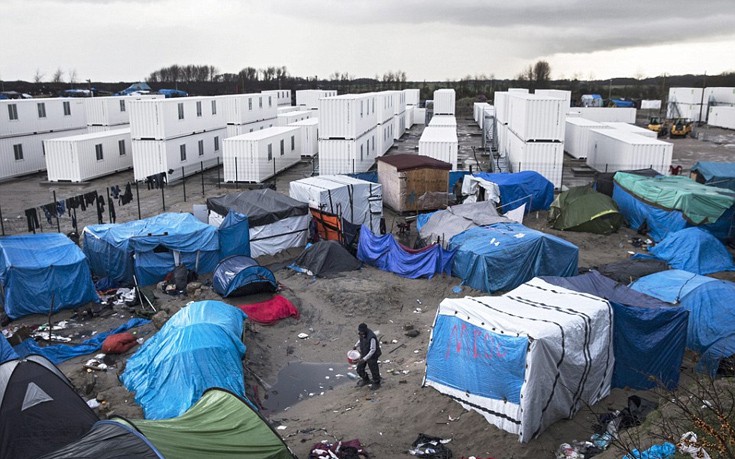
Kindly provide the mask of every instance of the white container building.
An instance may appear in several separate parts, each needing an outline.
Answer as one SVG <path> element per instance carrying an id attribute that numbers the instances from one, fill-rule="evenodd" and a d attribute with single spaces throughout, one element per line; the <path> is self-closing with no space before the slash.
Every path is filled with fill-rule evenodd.
<path id="1" fill-rule="evenodd" d="M 330 175 L 356 173 L 368 171 L 375 162 L 375 159 L 379 156 L 377 150 L 377 127 L 372 127 L 374 128 L 356 139 L 320 139 L 318 148 L 319 172 L 324 175 Z"/>
<path id="2" fill-rule="evenodd" d="M 291 126 L 299 127 L 301 132 L 301 157 L 312 157 L 318 154 L 318 142 L 319 122 L 318 118 L 311 118 L 289 124 Z"/>
<path id="3" fill-rule="evenodd" d="M 436 115 L 455 115 L 456 94 L 454 89 L 439 89 L 434 91 L 433 102 L 434 106 L 433 113 Z"/>
<path id="4" fill-rule="evenodd" d="M 478 124 L 478 126 L 482 127 L 483 112 L 485 108 L 492 106 L 486 102 L 475 102 L 473 105 L 473 117 L 474 121 Z"/>
<path id="5" fill-rule="evenodd" d="M 708 87 L 704 89 L 704 103 L 710 106 L 717 105 L 735 105 L 735 87 Z"/>
<path id="6" fill-rule="evenodd" d="M 677 87 L 672 87 L 669 89 L 668 102 L 670 103 L 693 104 L 703 104 L 703 88 Z M 705 98 L 704 102 L 708 102 Z"/>
<path id="7" fill-rule="evenodd" d="M 57 138 L 44 141 L 46 166 L 49 182 L 81 182 L 129 169 L 133 166 L 130 131 L 129 127 L 109 131 Z"/>
<path id="8" fill-rule="evenodd" d="M 636 120 L 636 109 L 628 107 L 575 107 L 569 111 L 571 112 L 575 112 L 584 118 L 602 123 L 603 122 L 622 122 L 634 124 Z"/>
<path id="9" fill-rule="evenodd" d="M 507 92 L 509 93 L 518 94 L 529 94 L 529 89 L 527 88 L 509 88 Z"/>
<path id="10" fill-rule="evenodd" d="M 414 109 L 413 124 L 420 125 L 425 125 L 426 123 L 426 109 L 424 108 L 414 107 Z"/>
<path id="11" fill-rule="evenodd" d="M 579 117 L 566 118 L 564 146 L 566 152 L 575 159 L 583 159 L 588 157 L 589 152 L 592 147 L 590 132 L 593 129 L 612 129 L 610 127 L 598 122 Z"/>
<path id="12" fill-rule="evenodd" d="M 290 89 L 279 89 L 277 90 L 267 90 L 261 91 L 262 94 L 269 95 L 275 100 L 277 106 L 291 106 L 292 102 L 291 91 Z"/>
<path id="13" fill-rule="evenodd" d="M 251 123 L 240 125 L 226 125 L 226 134 L 225 138 L 232 137 L 269 128 L 276 127 L 277 119 L 272 119 Z"/>
<path id="14" fill-rule="evenodd" d="M 144 180 L 148 177 L 159 173 L 172 171 L 168 175 L 168 180 L 173 181 L 181 179 L 183 174 L 189 175 L 200 169 L 203 163 L 204 168 L 213 166 L 221 156 L 222 150 L 222 144 L 227 135 L 226 128 L 187 136 L 164 140 L 142 140 L 133 138 L 131 142 L 133 159 L 134 176 L 135 180 Z"/>
<path id="15" fill-rule="evenodd" d="M 710 108 L 708 120 L 708 124 L 711 126 L 720 127 L 730 129 L 735 129 L 735 106 L 714 106 Z"/>
<path id="16" fill-rule="evenodd" d="M 86 116 L 86 122 L 88 126 L 117 126 L 129 123 L 128 103 L 132 100 L 144 100 L 163 99 L 164 95 L 152 95 L 119 96 L 99 97 L 83 98 Z"/>
<path id="17" fill-rule="evenodd" d="M 377 141 L 377 156 L 382 156 L 386 154 L 394 144 L 394 126 L 393 117 L 388 122 L 377 125 L 375 134 Z"/>
<path id="18" fill-rule="evenodd" d="M 188 97 L 147 100 L 133 100 L 129 102 L 131 137 L 136 140 L 166 140 L 206 132 L 224 129 L 227 124 L 225 120 L 223 97 L 235 97 L 233 96 L 218 96 L 216 97 Z"/>
<path id="19" fill-rule="evenodd" d="M 695 121 L 703 121 L 707 114 L 707 104 L 690 104 L 686 103 L 670 102 L 667 107 L 667 112 L 666 116 L 671 119 L 676 118 L 686 118 Z"/>
<path id="20" fill-rule="evenodd" d="M 400 139 L 406 131 L 405 111 L 399 114 L 398 114 L 393 117 L 393 135 L 395 140 Z"/>
<path id="21" fill-rule="evenodd" d="M 302 109 L 301 107 L 295 106 L 281 106 L 277 107 L 277 115 L 295 111 L 301 111 Z"/>
<path id="22" fill-rule="evenodd" d="M 512 132 L 508 131 L 508 161 L 513 172 L 528 171 L 528 170 L 535 171 L 542 175 L 553 184 L 556 189 L 560 189 L 562 182 L 564 144 L 557 142 L 532 142 L 524 141 Z"/>
<path id="23" fill-rule="evenodd" d="M 452 170 L 457 170 L 458 152 L 458 138 L 455 128 L 447 127 L 435 127 L 427 126 L 424 130 L 418 142 L 418 154 L 422 156 L 426 156 L 446 162 L 452 165 Z"/>
<path id="24" fill-rule="evenodd" d="M 306 120 L 312 118 L 316 118 L 315 111 L 309 110 L 303 110 L 297 111 L 284 113 L 278 115 L 276 125 L 279 126 L 286 126 L 295 122 Z"/>
<path id="25" fill-rule="evenodd" d="M 563 141 L 564 137 L 566 108 L 564 100 L 553 97 L 542 96 L 533 94 L 513 93 L 509 96 L 508 105 L 509 116 L 508 123 L 509 129 L 524 141 Z"/>
<path id="26" fill-rule="evenodd" d="M 349 94 L 319 99 L 320 139 L 357 139 L 376 127 L 378 123 L 376 109 L 376 96 L 372 93 L 364 94 Z"/>
<path id="27" fill-rule="evenodd" d="M 319 109 L 319 100 L 323 98 L 337 96 L 337 90 L 296 90 L 296 105 L 303 108 L 300 109 Z"/>
<path id="28" fill-rule="evenodd" d="M 668 174 L 672 159 L 673 144 L 616 129 L 592 129 L 590 133 L 593 145 L 587 160 L 588 166 L 600 172 L 614 172 L 622 170 L 630 170 L 652 168 L 663 175 Z"/>
<path id="29" fill-rule="evenodd" d="M 403 91 L 396 90 L 394 91 L 389 91 L 393 97 L 392 105 L 394 109 L 394 115 L 398 115 L 403 113 L 405 111 L 407 103 L 406 102 L 406 97 Z"/>
<path id="30" fill-rule="evenodd" d="M 565 113 L 570 110 L 571 104 L 571 91 L 564 90 L 546 89 L 535 89 L 535 95 L 546 97 L 551 97 L 558 98 L 564 100 L 564 111 Z"/>
<path id="31" fill-rule="evenodd" d="M 414 116 L 415 106 L 411 105 L 407 105 L 406 110 L 404 113 L 405 126 L 406 130 L 410 129 L 413 126 L 414 122 Z"/>
<path id="32" fill-rule="evenodd" d="M 494 94 L 493 104 L 496 108 L 496 118 L 499 124 L 507 124 L 509 120 L 508 104 L 509 94 L 508 92 L 496 91 Z"/>
<path id="33" fill-rule="evenodd" d="M 87 124 L 86 115 L 83 99 L 79 98 L 48 98 L 44 99 L 16 99 L 0 100 L 0 138 L 44 133 L 84 128 Z"/>
<path id="34" fill-rule="evenodd" d="M 627 123 L 617 122 L 604 122 L 603 125 L 611 128 L 625 131 L 651 138 L 658 139 L 658 133 L 654 131 L 642 127 Z"/>
<path id="35" fill-rule="evenodd" d="M 411 105 L 416 106 L 420 105 L 420 89 L 414 88 L 408 88 L 403 90 L 405 97 L 405 101 L 406 105 Z"/>
<path id="36" fill-rule="evenodd" d="M 226 124 L 232 124 L 236 125 L 245 124 L 276 118 L 278 113 L 275 96 L 265 93 L 257 93 L 255 94 L 242 94 L 219 96 L 217 98 L 223 101 Z"/>
<path id="37" fill-rule="evenodd" d="M 496 130 L 497 142 L 498 154 L 502 157 L 507 157 L 508 151 L 509 136 L 510 132 L 507 125 L 502 123 L 496 122 Z"/>
<path id="38" fill-rule="evenodd" d="M 0 139 L 0 158 L 4 158 L 0 163 L 0 182 L 15 177 L 38 172 L 45 170 L 46 166 L 44 150 L 44 141 L 60 137 L 77 135 L 86 133 L 86 129 L 78 129 L 74 130 L 68 130 L 46 133 L 4 138 Z"/>
<path id="39" fill-rule="evenodd" d="M 392 91 L 373 92 L 375 99 L 375 107 L 377 124 L 383 124 L 389 121 L 394 115 L 394 111 L 393 104 L 394 100 L 392 95 Z"/>
<path id="40" fill-rule="evenodd" d="M 260 183 L 276 175 L 280 172 L 298 163 L 301 158 L 301 133 L 299 127 L 287 126 L 281 126 L 226 139 L 223 143 L 223 170 L 225 182 L 239 182 Z"/>
<path id="41" fill-rule="evenodd" d="M 456 117 L 452 115 L 434 115 L 431 119 L 429 123 L 429 127 L 444 127 L 457 128 L 457 124 Z"/>

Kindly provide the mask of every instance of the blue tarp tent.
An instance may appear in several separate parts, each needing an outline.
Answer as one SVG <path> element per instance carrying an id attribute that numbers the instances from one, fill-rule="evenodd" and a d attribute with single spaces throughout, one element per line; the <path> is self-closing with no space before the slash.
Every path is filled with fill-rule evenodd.
<path id="1" fill-rule="evenodd" d="M 221 261 L 217 266 L 213 274 L 212 285 L 215 292 L 224 297 L 235 296 L 241 296 L 255 293 L 266 292 L 276 292 L 278 285 L 274 275 L 267 267 L 260 266 L 256 260 L 246 256 L 232 256 Z"/>
<path id="2" fill-rule="evenodd" d="M 578 255 L 578 247 L 558 237 L 534 230 L 517 223 L 497 223 L 492 225 L 472 228 L 455 236 L 450 240 L 449 249 L 456 251 L 452 267 L 452 274 L 462 279 L 464 283 L 476 289 L 488 292 L 512 289 L 537 276 L 570 276 L 577 273 Z"/>
<path id="3" fill-rule="evenodd" d="M 501 213 L 505 213 L 527 203 L 526 212 L 538 210 L 548 210 L 554 198 L 554 187 L 552 183 L 536 171 L 523 171 L 515 173 L 490 173 L 482 172 L 474 174 L 475 176 L 494 183 L 498 185 L 500 191 L 502 208 Z"/>
<path id="4" fill-rule="evenodd" d="M 218 229 L 218 233 L 220 250 L 220 260 L 235 255 L 243 255 L 249 257 L 251 254 L 250 247 L 249 224 L 248 217 L 238 212 L 233 211 L 229 211 L 220 225 Z"/>
<path id="5" fill-rule="evenodd" d="M 176 417 L 182 414 L 198 400 L 207 389 L 218 386 L 245 398 L 244 376 L 242 362 L 246 349 L 241 339 L 245 315 L 241 310 L 219 301 L 202 301 L 192 303 L 172 316 L 165 325 L 130 358 L 120 379 L 128 390 L 135 393 L 135 401 L 143 407 L 145 419 L 162 419 Z"/>
<path id="6" fill-rule="evenodd" d="M 698 182 L 711 186 L 722 188 L 726 188 L 735 192 L 735 163 L 731 162 L 726 163 L 722 162 L 711 162 L 699 161 L 690 169 Z"/>
<path id="7" fill-rule="evenodd" d="M 0 364 L 6 361 L 19 358 L 18 354 L 15 351 L 7 340 L 4 335 L 0 334 Z"/>
<path id="8" fill-rule="evenodd" d="M 698 227 L 690 227 L 667 235 L 660 243 L 650 248 L 648 254 L 636 254 L 633 258 L 654 258 L 667 262 L 673 269 L 679 269 L 702 275 L 723 271 L 730 271 L 735 270 L 735 264 L 732 256 L 724 245 L 710 233 Z"/>
<path id="9" fill-rule="evenodd" d="M 714 375 L 722 358 L 735 354 L 735 291 L 735 283 L 703 276 L 680 270 L 668 270 L 642 277 L 631 285 L 633 289 L 666 302 L 679 305 L 690 313 L 687 334 L 687 347 L 701 355 L 696 367 L 698 371 L 704 371 Z"/>
<path id="10" fill-rule="evenodd" d="M 568 289 L 597 296 L 607 300 L 613 305 L 613 340 L 615 363 L 612 381 L 612 388 L 651 389 L 662 383 L 672 391 L 678 384 L 681 365 L 686 345 L 686 334 L 689 312 L 642 293 L 640 293 L 594 271 L 583 275 L 568 277 L 541 277 L 543 281 Z"/>
<path id="11" fill-rule="evenodd" d="M 162 280 L 177 265 L 176 261 L 185 265 L 188 269 L 201 273 L 213 272 L 219 258 L 219 245 L 217 229 L 201 222 L 189 213 L 165 213 L 146 219 L 133 221 L 122 224 L 107 224 L 86 226 L 84 230 L 84 250 L 89 260 L 93 273 L 101 277 L 108 277 L 110 286 L 132 285 L 134 273 L 140 286 L 154 284 Z"/>
<path id="12" fill-rule="evenodd" d="M 443 249 L 438 243 L 419 250 L 409 249 L 396 242 L 392 234 L 379 236 L 372 233 L 367 226 L 361 225 L 357 254 L 357 258 L 365 263 L 385 271 L 391 272 L 403 277 L 412 278 L 426 277 L 430 278 L 439 273 L 449 274 L 454 253 Z"/>
<path id="13" fill-rule="evenodd" d="M 8 236 L 0 238 L 0 285 L 2 292 L 1 302 L 8 317 L 15 319 L 32 314 L 48 314 L 53 300 L 53 311 L 70 308 L 92 301 L 99 301 L 84 253 L 65 235 L 57 233 L 41 233 L 43 234 Z"/>

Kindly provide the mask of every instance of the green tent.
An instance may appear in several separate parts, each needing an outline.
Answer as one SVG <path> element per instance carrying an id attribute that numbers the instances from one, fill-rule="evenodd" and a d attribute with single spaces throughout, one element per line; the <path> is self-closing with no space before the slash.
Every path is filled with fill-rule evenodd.
<path id="1" fill-rule="evenodd" d="M 202 396 L 197 403 L 179 417 L 160 420 L 124 420 L 120 417 L 115 420 L 131 425 L 143 434 L 164 457 L 193 459 L 232 458 L 261 459 L 294 459 L 294 456 L 281 438 L 261 415 L 244 400 L 230 392 L 222 389 L 209 389 Z"/>
<path id="2" fill-rule="evenodd" d="M 618 230 L 624 224 L 624 218 L 619 212 L 616 204 L 611 197 L 593 190 L 590 186 L 582 186 L 572 188 L 559 194 L 551 205 L 549 219 L 553 229 L 586 232 L 601 234 L 609 234 Z"/>

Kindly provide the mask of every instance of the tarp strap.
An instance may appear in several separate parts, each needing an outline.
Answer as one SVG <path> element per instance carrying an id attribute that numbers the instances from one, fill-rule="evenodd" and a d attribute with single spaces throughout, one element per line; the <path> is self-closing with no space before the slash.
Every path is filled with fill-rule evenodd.
<path id="1" fill-rule="evenodd" d="M 260 238 L 250 239 L 251 242 L 255 241 L 259 241 L 287 235 L 299 233 L 306 231 L 308 231 L 308 229 L 300 229 L 302 230 L 297 230 L 285 233 L 282 233 Z"/>

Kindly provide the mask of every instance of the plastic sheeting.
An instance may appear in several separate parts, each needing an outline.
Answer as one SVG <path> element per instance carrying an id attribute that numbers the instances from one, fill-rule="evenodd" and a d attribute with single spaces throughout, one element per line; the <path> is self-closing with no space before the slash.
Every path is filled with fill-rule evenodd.
<path id="1" fill-rule="evenodd" d="M 53 312 L 74 307 L 92 301 L 98 302 L 99 298 L 93 284 L 88 263 L 83 252 L 65 235 L 57 233 L 41 233 L 43 234 L 9 236 L 0 238 L 0 285 L 2 293 L 1 300 L 8 318 L 15 319 L 32 314 L 48 314 L 53 302 Z"/>
<path id="2" fill-rule="evenodd" d="M 729 189 L 730 190 L 735 192 L 735 163 L 730 162 L 726 163 L 722 162 L 711 162 L 699 161 L 691 168 L 691 172 L 696 172 L 703 178 L 706 185 Z"/>
<path id="3" fill-rule="evenodd" d="M 449 207 L 444 210 L 433 212 L 419 228 L 419 236 L 425 241 L 430 243 L 439 240 L 445 248 L 452 237 L 470 228 L 504 222 L 509 222 L 509 219 L 498 214 L 495 203 L 491 201 L 463 204 Z"/>
<path id="4" fill-rule="evenodd" d="M 612 381 L 612 388 L 651 389 L 661 384 L 673 391 L 678 384 L 681 365 L 686 345 L 686 332 L 688 321 L 688 311 L 636 291 L 602 275 L 597 272 L 591 272 L 583 275 L 570 277 L 541 277 L 545 282 L 579 292 L 594 295 L 605 299 L 612 303 L 614 314 L 613 319 L 615 364 Z"/>
<path id="5" fill-rule="evenodd" d="M 458 401 L 465 409 L 478 411 L 489 422 L 506 431 L 518 435 L 520 441 L 528 442 L 558 420 L 571 417 L 586 404 L 593 404 L 609 394 L 614 362 L 612 347 L 612 308 L 607 301 L 588 295 L 583 295 L 535 279 L 502 296 L 444 299 L 438 308 L 427 354 L 424 384 L 432 387 Z"/>
<path id="6" fill-rule="evenodd" d="M 358 244 L 357 258 L 362 261 L 381 270 L 391 272 L 403 277 L 412 278 L 419 278 L 423 277 L 430 278 L 439 273 L 450 274 L 454 252 L 445 250 L 439 245 L 435 244 L 419 250 L 411 250 L 396 242 L 392 234 L 378 236 L 372 233 L 364 224 L 361 228 Z"/>
<path id="7" fill-rule="evenodd" d="M 84 458 L 107 459 L 119 459 L 124 457 L 140 459 L 165 459 L 140 432 L 130 426 L 113 421 L 103 420 L 95 423 L 89 433 L 80 439 L 61 448 L 37 459 L 80 459 Z"/>
<path id="8" fill-rule="evenodd" d="M 224 259 L 230 256 L 238 255 L 251 256 L 249 236 L 249 224 L 247 216 L 240 213 L 229 211 L 219 226 L 218 232 L 220 251 L 220 259 Z"/>
<path id="9" fill-rule="evenodd" d="M 246 349 L 241 340 L 245 315 L 241 310 L 219 301 L 202 301 L 192 303 L 178 312 L 128 360 L 125 371 L 120 378 L 128 390 L 135 393 L 136 402 L 143 408 L 145 419 L 163 419 L 179 416 L 191 407 L 208 388 L 222 387 L 244 397 L 245 392 L 242 362 Z"/>
<path id="10" fill-rule="evenodd" d="M 6 361 L 19 358 L 18 354 L 16 352 L 7 340 L 4 335 L 0 335 L 0 364 Z"/>
<path id="11" fill-rule="evenodd" d="M 537 210 L 547 210 L 551 204 L 554 198 L 554 188 L 553 184 L 536 171 L 522 171 L 514 173 L 487 173 L 483 172 L 474 174 L 475 176 L 497 184 L 500 189 L 502 212 L 505 213 L 518 207 L 525 203 L 528 204 L 527 211 L 529 212 Z"/>
<path id="12" fill-rule="evenodd" d="M 266 267 L 260 266 L 256 260 L 246 256 L 232 256 L 221 261 L 218 265 L 213 274 L 212 285 L 215 292 L 224 297 L 246 295 L 264 292 L 274 292 L 278 289 L 278 284 L 273 273 Z"/>
<path id="13" fill-rule="evenodd" d="M 710 233 L 698 227 L 691 227 L 669 234 L 659 243 L 649 249 L 649 254 L 635 254 L 634 258 L 655 258 L 666 262 L 673 268 L 703 275 L 718 272 L 735 270 L 735 264 L 732 256 L 725 246 Z"/>
<path id="14" fill-rule="evenodd" d="M 636 290 L 672 304 L 676 304 L 690 312 L 687 333 L 687 347 L 702 355 L 697 364 L 696 369 L 714 376 L 721 359 L 735 354 L 735 304 L 732 299 L 735 298 L 735 283 L 716 279 L 679 270 L 668 270 L 646 276 L 633 283 L 631 287 Z"/>
<path id="15" fill-rule="evenodd" d="M 578 247 L 558 237 L 534 230 L 517 223 L 499 223 L 490 226 L 472 228 L 453 237 L 449 245 L 450 250 L 456 251 L 452 267 L 452 274 L 462 279 L 464 283 L 476 289 L 488 292 L 512 289 L 537 276 L 570 276 L 577 273 L 578 255 Z"/>

